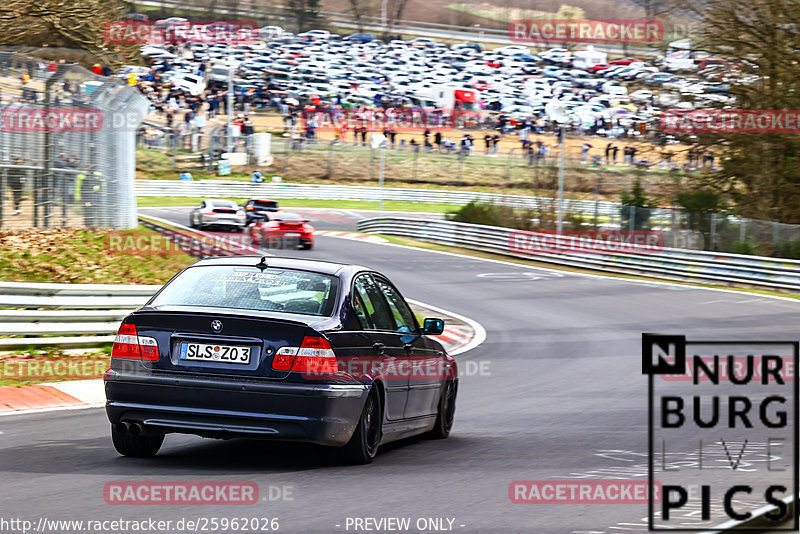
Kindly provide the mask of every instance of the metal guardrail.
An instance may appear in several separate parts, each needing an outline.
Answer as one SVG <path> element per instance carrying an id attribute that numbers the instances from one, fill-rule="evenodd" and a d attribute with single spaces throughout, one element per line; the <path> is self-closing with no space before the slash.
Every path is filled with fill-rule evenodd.
<path id="1" fill-rule="evenodd" d="M 430 242 L 544 262 L 599 271 L 644 276 L 654 278 L 791 291 L 800 291 L 800 261 L 785 260 L 762 257 L 667 248 L 657 250 L 635 247 L 626 247 L 631 252 L 553 253 L 525 252 L 526 242 L 530 243 L 530 238 L 556 240 L 566 247 L 569 243 L 563 238 L 549 234 L 517 231 L 512 229 L 435 220 L 411 219 L 392 217 L 375 217 L 358 222 L 359 231 L 407 237 Z"/>
<path id="2" fill-rule="evenodd" d="M 138 197 L 159 196 L 194 197 L 239 197 L 246 198 L 259 196 L 274 198 L 377 201 L 381 198 L 386 201 L 400 201 L 416 203 L 435 203 L 457 205 L 464 205 L 474 200 L 480 202 L 501 204 L 522 209 L 540 209 L 553 204 L 553 198 L 533 197 L 465 191 L 372 187 L 316 184 L 280 183 L 257 183 L 223 180 L 176 181 L 168 180 L 136 180 L 136 193 Z M 594 214 L 596 205 L 594 201 L 565 199 L 565 210 L 587 214 Z M 619 214 L 619 205 L 611 202 L 597 202 L 597 209 L 600 215 Z"/>
<path id="3" fill-rule="evenodd" d="M 101 346 L 112 342 L 122 320 L 128 313 L 144 304 L 161 286 L 155 285 L 81 284 L 0 282 L 0 309 L 0 327 L 0 336 L 26 336 L 0 338 L 0 350 L 31 346 L 58 346 L 64 348 L 80 348 Z M 36 336 L 59 336 L 55 337 L 40 337 Z"/>

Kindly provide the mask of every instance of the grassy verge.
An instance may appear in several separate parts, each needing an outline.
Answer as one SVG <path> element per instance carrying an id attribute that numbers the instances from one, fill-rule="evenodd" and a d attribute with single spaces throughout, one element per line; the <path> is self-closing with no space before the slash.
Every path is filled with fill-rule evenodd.
<path id="1" fill-rule="evenodd" d="M 108 231 L 92 229 L 78 230 L 56 229 L 48 230 L 0 233 L 0 280 L 25 282 L 163 284 L 178 271 L 193 261 L 192 257 L 184 254 L 144 255 L 116 254 L 109 251 L 107 244 Z M 100 378 L 107 366 L 111 346 L 101 348 L 61 350 L 47 347 L 35 347 L 15 349 L 0 356 L 0 387 L 55 381 Z M 141 227 L 135 232 L 138 239 L 158 236 L 156 232 Z"/>
<path id="2" fill-rule="evenodd" d="M 104 348 L 65 352 L 57 349 L 32 349 L 8 355 L 0 356 L 0 386 L 17 386 L 58 381 L 94 379 L 101 378 L 104 372 L 109 366 L 110 346 Z"/>
<path id="3" fill-rule="evenodd" d="M 432 250 L 448 252 L 462 255 L 495 260 L 523 265 L 534 266 L 560 271 L 584 274 L 602 275 L 606 277 L 654 282 L 675 284 L 690 287 L 725 289 L 746 293 L 790 298 L 800 300 L 799 294 L 740 287 L 736 287 L 667 280 L 643 276 L 601 272 L 597 271 L 542 262 L 498 254 L 475 251 L 475 250 L 436 244 L 397 236 L 380 235 L 391 243 L 418 248 Z"/>
<path id="4" fill-rule="evenodd" d="M 278 199 L 279 205 L 284 208 L 296 207 L 319 208 L 352 209 L 378 210 L 378 202 L 362 201 L 320 200 L 294 199 Z M 385 211 L 414 211 L 419 212 L 442 213 L 456 210 L 457 206 L 445 204 L 429 204 L 394 201 L 385 201 L 383 207 Z M 195 206 L 200 204 L 203 198 L 199 197 L 138 197 L 138 207 L 185 206 Z M 246 202 L 247 198 L 227 197 L 227 199 L 242 204 Z"/>
<path id="5" fill-rule="evenodd" d="M 108 231 L 96 229 L 73 230 L 69 229 L 54 229 L 34 231 L 0 233 L 0 280 L 23 282 L 92 283 L 162 284 L 182 268 L 192 262 L 193 258 L 185 254 L 145 255 L 116 254 L 109 250 L 107 243 Z M 136 234 L 146 239 L 159 234 L 141 226 Z"/>

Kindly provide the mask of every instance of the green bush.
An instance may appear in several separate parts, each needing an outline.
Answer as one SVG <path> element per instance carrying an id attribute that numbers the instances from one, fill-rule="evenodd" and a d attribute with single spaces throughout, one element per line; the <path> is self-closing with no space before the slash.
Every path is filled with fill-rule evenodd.
<path id="1" fill-rule="evenodd" d="M 800 259 L 800 241 L 788 241 L 784 242 L 780 242 L 775 245 L 772 255 L 777 258 L 794 259 Z"/>
<path id="2" fill-rule="evenodd" d="M 501 205 L 481 203 L 476 201 L 472 201 L 454 212 L 451 212 L 446 215 L 446 219 L 452 221 L 465 223 L 504 227 L 525 230 L 532 230 L 534 213 L 528 210 L 516 210 L 510 207 Z"/>
<path id="3" fill-rule="evenodd" d="M 733 245 L 733 249 L 732 252 L 736 254 L 751 255 L 755 254 L 755 249 L 754 245 L 748 242 L 741 242 Z"/>

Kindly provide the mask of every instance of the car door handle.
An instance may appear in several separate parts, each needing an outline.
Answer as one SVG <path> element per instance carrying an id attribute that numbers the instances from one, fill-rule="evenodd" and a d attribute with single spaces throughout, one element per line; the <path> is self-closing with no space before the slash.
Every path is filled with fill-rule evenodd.
<path id="1" fill-rule="evenodd" d="M 408 344 L 408 343 L 404 345 L 404 349 L 409 353 L 407 354 L 412 354 L 414 351 L 415 347 L 411 344 Z"/>
<path id="2" fill-rule="evenodd" d="M 372 345 L 373 349 L 377 350 L 378 352 L 382 354 L 385 350 L 385 344 L 378 342 L 377 342 Z"/>

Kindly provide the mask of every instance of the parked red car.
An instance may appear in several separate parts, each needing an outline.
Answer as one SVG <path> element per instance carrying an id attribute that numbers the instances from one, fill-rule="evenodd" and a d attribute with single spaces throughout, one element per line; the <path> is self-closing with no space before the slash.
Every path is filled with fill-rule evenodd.
<path id="1" fill-rule="evenodd" d="M 599 64 L 593 66 L 588 69 L 589 72 L 600 72 L 608 69 L 612 66 L 608 64 Z"/>
<path id="2" fill-rule="evenodd" d="M 313 249 L 313 235 L 314 229 L 306 219 L 295 213 L 285 212 L 267 212 L 263 218 L 254 222 L 248 227 L 253 245 L 268 248 L 300 248 L 308 250 Z"/>
<path id="3" fill-rule="evenodd" d="M 609 62 L 610 65 L 621 65 L 623 66 L 631 64 L 631 63 L 641 61 L 640 59 L 629 57 L 625 57 L 627 58 L 623 58 L 610 61 Z"/>

